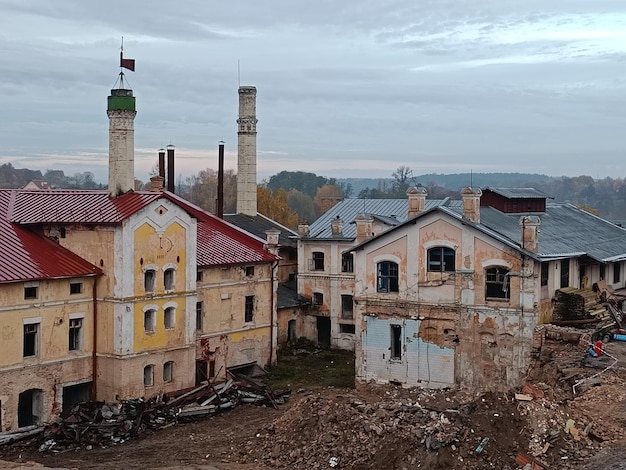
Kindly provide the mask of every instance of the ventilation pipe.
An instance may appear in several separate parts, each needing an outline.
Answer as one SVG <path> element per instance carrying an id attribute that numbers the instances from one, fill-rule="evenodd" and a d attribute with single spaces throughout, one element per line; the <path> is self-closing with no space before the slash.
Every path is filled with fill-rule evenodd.
<path id="1" fill-rule="evenodd" d="M 218 148 L 218 176 L 217 199 L 217 216 L 221 219 L 223 218 L 224 208 L 224 147 L 224 142 L 220 140 Z"/>
<path id="2" fill-rule="evenodd" d="M 167 146 L 167 190 L 172 193 L 175 193 L 175 186 L 174 182 L 175 178 L 174 157 L 175 146 L 171 144 Z"/>

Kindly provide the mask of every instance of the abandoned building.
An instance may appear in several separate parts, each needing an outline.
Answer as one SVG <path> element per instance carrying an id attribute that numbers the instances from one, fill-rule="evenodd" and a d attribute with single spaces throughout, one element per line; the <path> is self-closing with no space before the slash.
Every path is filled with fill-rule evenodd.
<path id="1" fill-rule="evenodd" d="M 441 204 L 446 200 L 426 200 L 426 188 L 418 187 L 409 189 L 406 199 L 345 199 L 337 203 L 310 225 L 302 223 L 299 227 L 298 250 L 298 293 L 312 302 L 311 308 L 302 312 L 297 327 L 299 334 L 328 347 L 350 350 L 354 350 L 356 329 L 353 298 L 355 286 L 354 260 L 350 248 L 361 243 L 371 237 L 397 226 L 421 212 Z"/>
<path id="2" fill-rule="evenodd" d="M 624 261 L 626 257 L 626 230 L 569 204 L 548 202 L 546 195 L 531 188 L 488 188 L 484 189 L 464 188 L 461 200 L 446 200 L 379 234 L 342 253 L 354 255 L 354 311 L 356 340 L 356 377 L 360 382 L 394 383 L 435 388 L 457 386 L 475 389 L 504 389 L 518 385 L 530 362 L 534 327 L 539 323 L 549 322 L 553 313 L 555 290 L 564 287 L 588 287 L 602 279 L 613 289 L 624 288 Z"/>
<path id="3" fill-rule="evenodd" d="M 51 420 L 56 413 L 86 399 L 114 401 L 188 388 L 207 378 L 224 377 L 228 368 L 257 363 L 263 367 L 275 359 L 276 340 L 277 240 L 275 232 L 263 240 L 230 224 L 165 190 L 158 177 L 153 191 L 134 191 L 134 134 L 135 100 L 132 90 L 121 88 L 112 90 L 108 99 L 109 133 L 109 190 L 0 190 L 0 230 L 4 241 L 0 248 L 0 281 L 2 348 L 0 355 L 0 431 Z"/>

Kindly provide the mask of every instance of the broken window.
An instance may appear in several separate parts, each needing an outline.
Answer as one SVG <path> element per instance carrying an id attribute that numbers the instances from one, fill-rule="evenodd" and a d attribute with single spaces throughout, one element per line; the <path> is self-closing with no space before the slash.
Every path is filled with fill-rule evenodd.
<path id="1" fill-rule="evenodd" d="M 324 252 L 321 252 L 317 251 L 312 253 L 313 258 L 312 259 L 312 265 L 311 269 L 314 270 L 319 271 L 323 271 L 324 269 Z"/>
<path id="2" fill-rule="evenodd" d="M 618 263 L 613 263 L 613 283 L 616 284 L 620 282 L 621 276 L 621 263 L 617 262 Z"/>
<path id="3" fill-rule="evenodd" d="M 245 312 L 244 316 L 245 318 L 245 322 L 252 322 L 254 318 L 254 297 L 255 296 L 251 295 L 245 297 Z"/>
<path id="4" fill-rule="evenodd" d="M 395 359 L 398 360 L 402 358 L 402 325 L 390 325 L 391 337 L 391 348 L 390 346 L 391 354 L 391 359 Z"/>
<path id="5" fill-rule="evenodd" d="M 254 266 L 247 266 L 246 265 L 245 270 L 246 277 L 250 277 L 254 276 L 255 268 Z"/>
<path id="6" fill-rule="evenodd" d="M 40 323 L 32 323 L 24 325 L 23 344 L 23 357 L 31 357 L 39 355 L 39 335 Z"/>
<path id="7" fill-rule="evenodd" d="M 428 250 L 427 254 L 428 262 L 428 271 L 433 272 L 455 272 L 455 252 L 452 248 L 444 247 L 436 247 Z"/>
<path id="8" fill-rule="evenodd" d="M 200 302 L 196 302 L 196 330 L 203 330 L 203 303 L 201 300 Z"/>
<path id="9" fill-rule="evenodd" d="M 342 305 L 341 316 L 342 319 L 353 319 L 353 295 L 341 295 L 341 301 Z"/>
<path id="10" fill-rule="evenodd" d="M 510 299 L 510 278 L 508 275 L 509 270 L 504 267 L 492 267 L 485 270 L 485 280 L 486 285 L 485 288 L 486 292 L 485 296 L 489 299 Z"/>
<path id="11" fill-rule="evenodd" d="M 38 296 L 38 285 L 28 284 L 24 286 L 24 299 L 36 299 Z"/>
<path id="12" fill-rule="evenodd" d="M 390 261 L 384 261 L 377 264 L 377 292 L 398 292 L 398 264 Z"/>
<path id="13" fill-rule="evenodd" d="M 144 386 L 149 387 L 149 386 L 153 386 L 154 382 L 154 365 L 148 365 L 144 367 L 143 376 L 144 374 Z"/>
<path id="14" fill-rule="evenodd" d="M 164 323 L 165 329 L 173 329 L 175 324 L 175 308 L 173 307 L 169 307 L 165 309 L 164 314 Z"/>
<path id="15" fill-rule="evenodd" d="M 340 333 L 349 334 L 355 334 L 355 325 L 353 324 L 339 324 L 340 329 Z"/>
<path id="16" fill-rule="evenodd" d="M 545 286 L 548 284 L 549 270 L 549 263 L 547 262 L 543 262 L 545 263 L 541 263 L 541 286 Z"/>
<path id="17" fill-rule="evenodd" d="M 144 312 L 144 330 L 149 333 L 154 332 L 156 327 L 156 311 L 152 309 L 151 309 Z"/>
<path id="18" fill-rule="evenodd" d="M 166 291 L 172 291 L 174 290 L 175 282 L 175 271 L 173 268 L 169 268 L 164 271 L 164 287 Z"/>
<path id="19" fill-rule="evenodd" d="M 83 290 L 83 286 L 82 282 L 76 281 L 74 282 L 70 282 L 70 294 L 81 294 Z"/>
<path id="20" fill-rule="evenodd" d="M 69 350 L 71 351 L 82 350 L 82 335 L 83 319 L 81 318 L 69 319 Z"/>
<path id="21" fill-rule="evenodd" d="M 163 382 L 166 383 L 171 382 L 173 379 L 173 361 L 168 361 L 163 364 Z"/>
<path id="22" fill-rule="evenodd" d="M 144 283 L 145 291 L 148 293 L 153 293 L 155 289 L 156 271 L 152 269 L 147 269 L 144 273 Z"/>
<path id="23" fill-rule="evenodd" d="M 344 272 L 348 272 L 352 273 L 354 271 L 354 267 L 353 254 L 351 253 L 343 253 L 342 256 L 342 260 L 341 271 Z"/>
<path id="24" fill-rule="evenodd" d="M 324 298 L 323 293 L 318 292 L 314 292 L 316 293 L 313 293 L 313 305 L 320 306 L 323 304 Z"/>
<path id="25" fill-rule="evenodd" d="M 203 279 L 203 271 L 199 270 L 197 272 L 196 278 L 196 282 L 201 282 Z"/>

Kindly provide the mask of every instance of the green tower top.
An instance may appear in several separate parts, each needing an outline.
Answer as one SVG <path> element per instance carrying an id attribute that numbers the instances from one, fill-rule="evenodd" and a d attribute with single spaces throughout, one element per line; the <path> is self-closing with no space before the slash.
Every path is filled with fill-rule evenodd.
<path id="1" fill-rule="evenodd" d="M 118 89 L 112 89 L 111 94 L 108 98 L 108 106 L 107 110 L 125 110 L 136 111 L 135 98 L 131 89 L 126 89 L 120 88 Z"/>

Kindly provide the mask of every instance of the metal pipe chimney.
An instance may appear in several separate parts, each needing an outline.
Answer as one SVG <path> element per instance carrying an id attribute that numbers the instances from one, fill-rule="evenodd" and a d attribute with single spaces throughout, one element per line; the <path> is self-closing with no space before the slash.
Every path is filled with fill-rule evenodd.
<path id="1" fill-rule="evenodd" d="M 224 142 L 220 140 L 218 150 L 218 176 L 217 199 L 217 210 L 216 210 L 218 218 L 223 218 L 224 208 L 224 147 Z"/>
<path id="2" fill-rule="evenodd" d="M 171 144 L 166 147 L 167 149 L 167 190 L 172 193 L 175 193 L 175 179 L 174 156 L 175 146 Z"/>
<path id="3" fill-rule="evenodd" d="M 164 180 L 165 178 L 165 153 L 166 153 L 165 149 L 161 148 L 158 152 L 158 176 L 163 178 Z"/>

